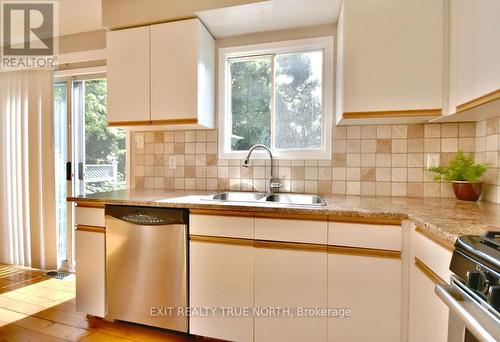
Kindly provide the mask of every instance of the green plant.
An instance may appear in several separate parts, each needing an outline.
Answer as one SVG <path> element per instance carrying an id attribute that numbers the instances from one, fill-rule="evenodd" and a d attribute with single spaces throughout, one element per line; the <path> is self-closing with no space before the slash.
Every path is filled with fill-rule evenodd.
<path id="1" fill-rule="evenodd" d="M 487 164 L 475 163 L 472 155 L 466 154 L 459 150 L 456 154 L 454 159 L 453 159 L 446 168 L 441 166 L 428 168 L 428 171 L 439 174 L 433 180 L 438 181 L 443 178 L 448 181 L 462 181 L 475 182 L 487 171 Z"/>

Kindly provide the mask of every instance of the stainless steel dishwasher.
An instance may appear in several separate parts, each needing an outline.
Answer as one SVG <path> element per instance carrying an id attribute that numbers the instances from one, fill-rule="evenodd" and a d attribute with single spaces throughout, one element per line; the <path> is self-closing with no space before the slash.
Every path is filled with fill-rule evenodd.
<path id="1" fill-rule="evenodd" d="M 106 223 L 107 319 L 120 320 L 184 332 L 188 332 L 188 317 L 180 314 L 178 308 L 184 309 L 188 306 L 187 285 L 187 225 L 188 215 L 186 210 L 107 205 L 105 209 Z"/>

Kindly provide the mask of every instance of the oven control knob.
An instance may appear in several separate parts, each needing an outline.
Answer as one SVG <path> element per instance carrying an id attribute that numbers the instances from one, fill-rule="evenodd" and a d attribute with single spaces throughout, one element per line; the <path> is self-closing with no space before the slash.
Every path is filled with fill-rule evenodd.
<path id="1" fill-rule="evenodd" d="M 500 285 L 495 285 L 489 287 L 487 298 L 488 303 L 497 310 L 499 310 L 500 308 Z"/>
<path id="2" fill-rule="evenodd" d="M 471 289 L 475 290 L 479 290 L 480 280 L 481 280 L 481 276 L 480 272 L 476 271 L 468 271 L 466 277 L 466 286 Z"/>

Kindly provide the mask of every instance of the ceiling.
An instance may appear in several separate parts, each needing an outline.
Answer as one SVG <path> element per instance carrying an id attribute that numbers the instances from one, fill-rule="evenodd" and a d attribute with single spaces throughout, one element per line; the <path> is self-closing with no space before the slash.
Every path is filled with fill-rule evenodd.
<path id="1" fill-rule="evenodd" d="M 336 23 L 338 19 L 342 0 L 271 0 L 243 5 L 203 11 L 195 13 L 205 24 L 211 33 L 217 38 L 251 33 L 310 26 L 332 23 Z M 59 15 L 59 36 L 102 29 L 102 11 L 101 0 L 60 0 Z"/>
<path id="2" fill-rule="evenodd" d="M 102 29 L 102 13 L 101 0 L 59 0 L 59 36 Z"/>
<path id="3" fill-rule="evenodd" d="M 197 12 L 196 14 L 203 22 L 215 38 L 239 35 L 250 33 L 268 31 L 333 23 L 337 22 L 339 16 L 342 0 L 272 0 L 263 2 L 225 8 Z"/>

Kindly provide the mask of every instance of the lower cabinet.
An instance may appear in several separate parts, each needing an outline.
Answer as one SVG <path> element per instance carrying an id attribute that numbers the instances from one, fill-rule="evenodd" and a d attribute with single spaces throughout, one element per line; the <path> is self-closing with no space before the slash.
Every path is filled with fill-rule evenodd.
<path id="1" fill-rule="evenodd" d="M 356 342 L 372 341 L 377 342 L 398 342 L 402 340 L 401 334 L 402 318 L 402 267 L 401 260 L 395 253 L 380 251 L 380 256 L 366 256 L 351 254 L 339 254 L 334 249 L 328 253 L 328 309 L 349 309 L 352 317 L 328 317 L 328 341 L 335 342 L 341 342 L 345 341 Z"/>
<path id="2" fill-rule="evenodd" d="M 99 317 L 105 317 L 106 313 L 105 280 L 105 229 L 98 227 L 91 227 L 77 226 L 76 235 L 76 242 L 75 246 L 76 254 L 76 310 L 83 313 Z"/>
<path id="3" fill-rule="evenodd" d="M 434 288 L 436 284 L 425 272 L 422 268 L 417 267 L 415 263 L 410 266 L 410 299 L 409 334 L 409 342 L 419 342 L 423 341 L 430 342 L 444 342 L 448 341 L 448 317 L 449 311 L 447 307 L 434 292 Z"/>
<path id="4" fill-rule="evenodd" d="M 190 247 L 190 308 L 240 308 L 245 307 L 249 308 L 253 307 L 254 274 L 254 258 L 253 243 L 249 245 L 240 244 L 233 239 L 212 239 L 217 242 L 198 241 L 191 236 Z M 229 312 L 223 312 L 219 311 L 212 316 L 190 315 L 190 333 L 197 335 L 233 341 L 253 341 L 253 320 L 251 316 L 241 318 L 241 313 L 235 312 L 233 317 Z"/>
<path id="5" fill-rule="evenodd" d="M 326 248 L 315 250 L 281 249 L 277 243 L 274 248 L 272 242 L 263 244 L 256 242 L 255 255 L 255 306 L 261 316 L 255 316 L 255 341 L 259 342 L 298 341 L 326 341 L 327 329 L 327 318 L 314 315 L 312 317 L 300 316 L 302 309 L 325 308 L 327 303 L 327 257 Z M 287 310 L 282 312 L 277 312 L 278 316 L 274 317 L 267 310 L 262 308 L 274 308 Z"/>

